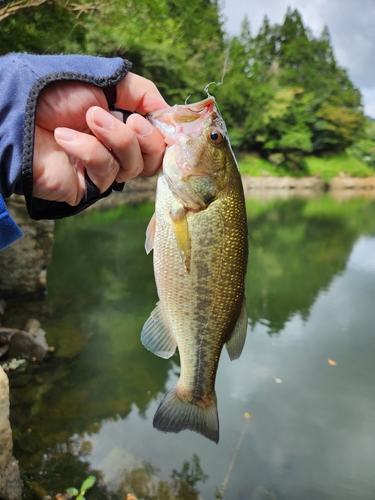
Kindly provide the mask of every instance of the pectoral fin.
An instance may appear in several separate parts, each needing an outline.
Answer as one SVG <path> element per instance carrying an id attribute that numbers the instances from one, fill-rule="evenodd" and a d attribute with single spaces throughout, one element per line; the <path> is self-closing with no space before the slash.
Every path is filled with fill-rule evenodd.
<path id="1" fill-rule="evenodd" d="M 171 332 L 164 313 L 161 303 L 159 301 L 156 307 L 152 312 L 150 316 L 144 325 L 141 334 L 141 342 L 148 350 L 161 357 L 166 359 L 172 356 L 176 350 L 177 344 Z"/>
<path id="2" fill-rule="evenodd" d="M 231 360 L 234 360 L 239 358 L 242 352 L 244 345 L 246 337 L 248 322 L 248 317 L 245 298 L 244 299 L 240 315 L 238 319 L 235 327 L 229 339 L 226 344 L 227 351 Z"/>
<path id="3" fill-rule="evenodd" d="M 172 224 L 176 239 L 179 251 L 186 270 L 189 274 L 190 270 L 191 248 L 190 233 L 186 213 L 186 211 L 183 207 L 177 210 L 170 213 Z"/>
<path id="4" fill-rule="evenodd" d="M 154 247 L 154 243 L 156 224 L 156 217 L 155 213 L 154 213 L 149 223 L 146 231 L 146 235 L 145 248 L 147 254 L 149 254 L 153 248 Z"/>

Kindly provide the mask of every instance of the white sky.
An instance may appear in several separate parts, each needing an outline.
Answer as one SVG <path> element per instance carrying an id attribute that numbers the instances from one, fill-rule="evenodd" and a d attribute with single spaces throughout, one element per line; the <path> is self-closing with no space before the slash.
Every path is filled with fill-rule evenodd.
<path id="1" fill-rule="evenodd" d="M 312 30 L 315 36 L 319 36 L 324 26 L 327 25 L 331 36 L 331 41 L 336 59 L 340 65 L 346 69 L 353 83 L 361 91 L 366 114 L 375 118 L 375 0 L 223 0 L 223 14 L 226 21 L 226 30 L 233 35 L 239 33 L 241 23 L 246 13 L 250 21 L 252 33 L 257 33 L 265 15 L 270 19 L 271 24 L 282 24 L 288 6 L 298 9 L 302 16 L 304 24 Z"/>

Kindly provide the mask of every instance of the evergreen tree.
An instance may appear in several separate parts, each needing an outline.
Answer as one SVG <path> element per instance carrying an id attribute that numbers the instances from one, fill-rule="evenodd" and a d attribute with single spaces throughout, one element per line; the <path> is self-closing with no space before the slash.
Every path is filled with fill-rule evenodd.
<path id="1" fill-rule="evenodd" d="M 134 71 L 154 81 L 170 104 L 183 102 L 190 94 L 193 101 L 205 98 L 204 88 L 207 84 L 220 79 L 227 50 L 228 58 L 223 86 L 211 86 L 209 90 L 216 97 L 229 130 L 233 145 L 238 149 L 256 151 L 265 157 L 282 161 L 292 168 L 303 167 L 303 155 L 330 151 L 341 151 L 362 137 L 365 122 L 360 93 L 353 85 L 344 69 L 337 64 L 333 53 L 328 27 L 324 28 L 320 37 L 314 37 L 310 29 L 305 26 L 299 11 L 288 8 L 282 25 L 272 25 L 266 16 L 256 36 L 252 36 L 249 19 L 244 18 L 240 35 L 228 40 L 223 30 L 218 0 L 192 0 L 183 3 L 178 0 L 47 0 L 36 8 L 34 0 L 23 0 L 17 3 L 23 9 L 3 17 L 4 9 L 0 7 L 0 55 L 12 51 L 26 51 L 34 53 L 86 53 L 96 55 L 125 57 L 133 62 Z"/>
<path id="2" fill-rule="evenodd" d="M 249 58 L 246 73 L 248 84 L 243 83 L 243 93 L 248 99 L 242 112 L 243 117 L 242 142 L 240 146 L 257 150 L 266 157 L 284 158 L 287 164 L 294 167 L 303 166 L 303 155 L 309 153 L 317 153 L 325 151 L 341 151 L 362 135 L 364 120 L 360 94 L 350 81 L 345 70 L 339 67 L 335 60 L 328 30 L 325 26 L 320 38 L 315 38 L 310 30 L 305 27 L 300 13 L 296 10 L 288 9 L 282 26 L 271 26 L 266 17 L 257 35 L 247 42 Z M 241 37 L 231 42 L 237 44 L 241 43 Z M 237 60 L 238 67 L 244 66 Z M 236 54 L 241 53 L 237 47 Z"/>

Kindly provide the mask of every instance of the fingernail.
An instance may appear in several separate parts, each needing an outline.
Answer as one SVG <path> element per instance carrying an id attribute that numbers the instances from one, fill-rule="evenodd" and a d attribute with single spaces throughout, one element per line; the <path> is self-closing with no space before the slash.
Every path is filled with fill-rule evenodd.
<path id="1" fill-rule="evenodd" d="M 152 133 L 153 129 L 152 125 L 145 119 L 137 115 L 132 115 L 134 116 L 133 121 L 132 123 L 134 132 L 138 135 L 145 137 L 149 136 Z"/>
<path id="2" fill-rule="evenodd" d="M 92 118 L 95 124 L 100 127 L 106 130 L 109 130 L 113 128 L 114 124 L 113 117 L 108 113 L 104 110 L 98 107 L 94 107 L 92 111 Z"/>
<path id="3" fill-rule="evenodd" d="M 59 139 L 59 140 L 67 142 L 71 142 L 75 140 L 77 136 L 77 132 L 73 130 L 68 128 L 64 128 L 58 127 L 60 128 L 56 128 L 54 132 L 55 138 Z"/>

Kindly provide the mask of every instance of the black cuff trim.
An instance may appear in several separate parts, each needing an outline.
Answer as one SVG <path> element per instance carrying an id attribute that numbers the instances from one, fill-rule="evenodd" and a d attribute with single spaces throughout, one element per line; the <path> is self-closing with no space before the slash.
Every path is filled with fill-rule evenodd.
<path id="1" fill-rule="evenodd" d="M 117 94 L 116 87 L 114 86 L 109 87 L 103 88 L 103 91 L 107 100 L 107 102 L 110 108 L 114 107 L 116 102 Z"/>
<path id="2" fill-rule="evenodd" d="M 109 195 L 113 189 L 117 191 L 123 189 L 124 183 L 119 184 L 116 182 L 104 193 L 100 194 L 98 189 L 86 175 L 86 186 L 85 197 L 77 206 L 73 207 L 64 202 L 59 202 L 43 200 L 33 197 L 32 193 L 33 187 L 33 164 L 34 144 L 35 122 L 36 112 L 39 96 L 41 92 L 48 84 L 59 81 L 76 81 L 90 84 L 96 87 L 103 89 L 109 105 L 111 107 L 115 104 L 116 98 L 116 86 L 125 76 L 129 72 L 131 65 L 130 61 L 124 60 L 120 68 L 114 73 L 107 77 L 96 77 L 89 75 L 71 72 L 53 73 L 49 74 L 35 82 L 29 94 L 25 112 L 24 138 L 22 164 L 22 174 L 23 192 L 25 196 L 28 212 L 31 218 L 36 220 L 47 219 L 57 219 L 77 214 L 100 199 Z"/>
<path id="3" fill-rule="evenodd" d="M 100 199 L 102 199 L 110 195 L 112 191 L 122 191 L 124 187 L 125 183 L 118 183 L 115 181 L 111 187 L 101 194 L 97 187 L 86 174 L 86 186 L 84 198 L 77 206 L 72 206 L 64 202 L 48 201 L 33 197 L 32 200 L 33 220 L 56 219 L 61 219 L 70 216 L 76 215 L 96 202 Z"/>

